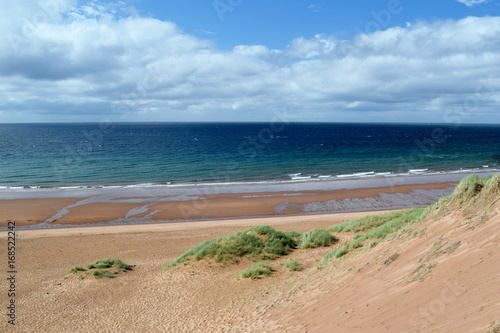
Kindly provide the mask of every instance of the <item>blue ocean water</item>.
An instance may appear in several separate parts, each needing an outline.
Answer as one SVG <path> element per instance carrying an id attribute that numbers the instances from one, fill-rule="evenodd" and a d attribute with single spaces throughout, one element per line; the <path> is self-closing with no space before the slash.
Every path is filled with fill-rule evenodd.
<path id="1" fill-rule="evenodd" d="M 108 124 L 0 124 L 0 188 L 30 188 L 158 185 L 209 182 L 239 182 L 320 180 L 368 177 L 386 177 L 401 174 L 441 173 L 500 169 L 500 125 L 439 125 L 288 123 L 158 123 L 150 124 L 112 123 Z"/>

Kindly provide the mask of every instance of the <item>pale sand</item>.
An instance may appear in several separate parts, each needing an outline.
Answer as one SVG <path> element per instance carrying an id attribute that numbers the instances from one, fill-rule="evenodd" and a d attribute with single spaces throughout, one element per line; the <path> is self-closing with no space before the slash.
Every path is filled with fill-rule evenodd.
<path id="1" fill-rule="evenodd" d="M 8 220 L 15 220 L 19 226 L 35 225 L 49 218 L 65 207 L 67 213 L 56 218 L 49 223 L 58 225 L 108 222 L 119 223 L 130 223 L 178 220 L 191 220 L 296 214 L 388 209 L 430 204 L 442 195 L 440 191 L 451 192 L 452 186 L 449 182 L 429 184 L 397 185 L 398 186 L 327 191 L 300 191 L 300 187 L 294 191 L 280 192 L 248 193 L 238 193 L 211 195 L 196 195 L 196 199 L 180 201 L 167 196 L 136 197 L 132 198 L 121 197 L 100 199 L 99 196 L 82 198 L 48 199 L 26 199 L 0 200 L 1 215 L 0 226 L 6 226 Z M 421 195 L 415 191 L 426 191 L 434 193 L 432 198 L 423 198 L 423 203 L 419 202 Z M 305 205 L 315 205 L 319 207 L 317 211 L 305 211 Z M 393 196 L 393 200 L 385 204 L 380 195 Z M 277 209 L 281 205 L 285 205 L 281 211 Z M 416 193 L 412 197 L 409 193 Z M 337 202 L 337 206 L 331 204 Z M 330 203 L 330 208 L 326 207 Z"/>
<path id="2" fill-rule="evenodd" d="M 18 231 L 17 274 L 17 325 L 14 331 L 7 325 L 5 315 L 0 324 L 0 331 L 31 332 L 328 332 L 484 332 L 489 324 L 500 317 L 500 276 L 497 271 L 500 266 L 500 216 L 498 207 L 490 212 L 491 219 L 482 224 L 461 214 L 453 214 L 418 225 L 421 235 L 405 242 L 396 240 L 380 244 L 361 257 L 348 257 L 338 265 L 318 271 L 313 268 L 332 247 L 298 251 L 271 264 L 277 269 L 275 277 L 252 281 L 235 279 L 236 274 L 248 266 L 250 262 L 243 260 L 240 264 L 224 268 L 202 262 L 168 271 L 161 270 L 170 261 L 201 241 L 240 230 L 250 225 L 263 224 L 274 225 L 277 229 L 304 231 L 314 228 L 323 228 L 365 214 L 361 212 L 312 216 L 295 216 L 221 221 L 31 230 Z M 69 268 L 107 257 L 118 258 L 137 266 L 133 271 L 111 279 L 62 279 Z M 436 266 L 420 281 L 410 282 L 412 273 L 421 263 L 435 262 Z M 307 267 L 301 272 L 288 272 L 281 264 L 292 259 L 301 262 Z M 395 251 L 401 255 L 389 265 L 380 264 Z M 440 252 L 458 240 L 462 243 L 454 252 Z M 4 309 L 6 295 L 2 290 L 0 303 Z M 7 232 L 0 232 L 2 244 Z M 5 258 L 5 246 L 0 255 Z"/>

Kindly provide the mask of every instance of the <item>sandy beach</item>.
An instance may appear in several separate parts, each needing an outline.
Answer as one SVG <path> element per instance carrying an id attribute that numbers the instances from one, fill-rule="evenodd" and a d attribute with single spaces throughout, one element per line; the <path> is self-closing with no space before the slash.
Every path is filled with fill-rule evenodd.
<path id="1" fill-rule="evenodd" d="M 391 332 L 442 332 L 447 331 L 484 332 L 485 324 L 494 320 L 499 308 L 498 299 L 493 296 L 491 286 L 498 285 L 498 256 L 493 255 L 499 243 L 498 217 L 488 225 L 489 236 L 483 237 L 476 231 L 462 238 L 453 227 L 454 219 L 444 218 L 437 229 L 431 228 L 424 239 L 417 238 L 408 244 L 401 242 L 383 244 L 366 256 L 318 271 L 314 267 L 330 247 L 301 251 L 274 264 L 276 277 L 254 280 L 234 278 L 250 263 L 243 259 L 239 264 L 223 268 L 202 261 L 180 269 L 163 271 L 164 265 L 191 247 L 205 240 L 241 230 L 249 226 L 264 224 L 273 226 L 279 230 L 293 230 L 304 232 L 313 228 L 323 228 L 366 214 L 357 212 L 325 215 L 276 217 L 237 220 L 44 229 L 17 231 L 17 322 L 15 330 L 4 319 L 0 325 L 9 332 L 86 332 L 93 330 L 104 332 L 126 331 L 131 332 L 331 332 L 364 332 L 368 330 Z M 65 279 L 68 269 L 106 257 L 119 258 L 136 266 L 134 270 L 114 279 Z M 443 236 L 446 241 L 461 237 L 463 246 L 451 256 L 441 257 L 432 277 L 423 282 L 407 282 L 419 259 L 428 256 L 437 236 Z M 305 267 L 303 272 L 290 272 L 281 265 L 292 259 L 300 261 Z M 398 260 L 390 266 L 380 265 L 394 251 L 402 253 Z M 461 309 L 464 304 L 477 304 L 477 308 L 468 306 L 467 314 Z M 470 282 L 474 280 L 474 289 L 469 289 Z M 2 292 L 2 305 L 7 300 Z"/>
<path id="2" fill-rule="evenodd" d="M 353 232 L 337 233 L 338 242 L 330 246 L 296 250 L 291 254 L 272 261 L 273 276 L 256 280 L 244 279 L 239 274 L 253 263 L 244 257 L 236 264 L 223 267 L 208 259 L 164 271 L 164 267 L 190 248 L 204 241 L 237 232 L 256 225 L 269 225 L 280 231 L 297 231 L 303 233 L 313 229 L 322 229 L 369 214 L 383 214 L 388 210 L 314 214 L 292 211 L 277 213 L 272 209 L 285 201 L 295 205 L 347 200 L 384 200 L 383 195 L 403 196 L 420 191 L 452 191 L 454 184 L 444 183 L 418 184 L 381 188 L 356 189 L 326 192 L 317 191 L 232 193 L 195 199 L 208 203 L 199 215 L 211 218 L 179 221 L 144 220 L 140 223 L 101 223 L 134 212 L 144 215 L 156 210 L 159 218 L 175 218 L 179 215 L 168 215 L 174 205 L 192 204 L 191 200 L 164 202 L 150 203 L 151 196 L 122 197 L 117 193 L 100 203 L 87 199 L 88 205 L 74 205 L 86 198 L 55 198 L 2 200 L 2 210 L 22 222 L 0 232 L 2 244 L 15 232 L 15 249 L 8 255 L 6 246 L 2 247 L 0 254 L 13 262 L 10 284 L 14 296 L 2 291 L 0 299 L 2 307 L 15 299 L 15 325 L 11 325 L 5 316 L 0 325 L 0 330 L 8 332 L 145 332 L 360 332 L 487 332 L 488 327 L 494 325 L 499 311 L 498 292 L 491 288 L 498 285 L 500 222 L 496 200 L 487 201 L 487 215 L 475 206 L 451 206 L 418 224 L 408 232 L 388 241 L 362 248 L 343 259 L 318 269 L 318 265 L 325 255 L 353 239 Z M 112 279 L 88 277 L 81 279 L 67 271 L 106 258 L 122 259 L 134 269 Z M 52 227 L 25 228 L 65 208 L 70 212 L 61 217 L 68 225 L 59 222 Z M 284 266 L 294 259 L 303 266 L 300 272 L 291 271 Z M 237 217 L 238 207 L 245 207 L 241 214 L 255 217 Z M 149 210 L 139 211 L 145 204 Z"/>
<path id="3" fill-rule="evenodd" d="M 455 182 L 444 182 L 440 183 L 416 184 L 334 190 L 303 190 L 299 187 L 286 191 L 204 194 L 208 191 L 187 195 L 170 196 L 167 192 L 157 195 L 123 197 L 125 191 L 117 192 L 107 196 L 101 194 L 69 198 L 32 198 L 0 200 L 0 209 L 1 213 L 0 226 L 6 227 L 8 220 L 15 220 L 18 226 L 32 226 L 41 227 L 83 224 L 112 224 L 165 222 L 189 220 L 209 220 L 213 219 L 266 216 L 278 216 L 298 214 L 312 214 L 357 211 L 371 211 L 428 205 L 452 191 Z"/>

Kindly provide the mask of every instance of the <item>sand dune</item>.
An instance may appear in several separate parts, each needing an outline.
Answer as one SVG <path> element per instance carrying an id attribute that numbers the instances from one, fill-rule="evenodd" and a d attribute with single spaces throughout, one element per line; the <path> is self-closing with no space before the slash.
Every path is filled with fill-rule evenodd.
<path id="1" fill-rule="evenodd" d="M 500 184 L 498 176 L 495 181 L 462 202 L 459 197 L 444 203 L 421 221 L 411 225 L 409 231 L 371 247 L 364 246 L 330 262 L 322 269 L 315 268 L 325 254 L 353 238 L 351 233 L 337 234 L 341 241 L 332 247 L 298 250 L 273 262 L 276 271 L 274 276 L 257 280 L 237 279 L 236 275 L 251 263 L 247 260 L 222 268 L 210 261 L 201 261 L 163 272 L 164 265 L 201 241 L 241 230 L 251 225 L 263 224 L 272 225 L 279 230 L 295 230 L 302 232 L 315 228 L 324 228 L 362 215 L 362 213 L 349 213 L 313 216 L 299 216 L 205 222 L 20 231 L 18 240 L 19 287 L 16 331 L 3 320 L 1 330 L 27 332 L 364 332 L 494 332 L 494 321 L 500 321 Z M 113 279 L 63 278 L 69 268 L 107 257 L 119 258 L 137 267 Z M 302 272 L 289 272 L 282 264 L 292 259 L 297 260 L 306 266 Z"/>

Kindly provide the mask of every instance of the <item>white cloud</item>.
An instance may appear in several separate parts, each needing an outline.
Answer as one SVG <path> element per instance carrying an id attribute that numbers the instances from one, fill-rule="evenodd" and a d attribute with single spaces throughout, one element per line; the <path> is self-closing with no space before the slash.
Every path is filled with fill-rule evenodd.
<path id="1" fill-rule="evenodd" d="M 469 7 L 474 7 L 472 6 L 478 5 L 480 4 L 489 2 L 491 0 L 455 0 L 457 1 L 463 4 L 464 4 Z"/>
<path id="2" fill-rule="evenodd" d="M 228 51 L 219 50 L 212 42 L 186 34 L 174 23 L 138 16 L 128 16 L 120 6 L 103 5 L 96 1 L 86 2 L 84 6 L 76 7 L 72 1 L 48 0 L 52 10 L 46 11 L 32 1 L 31 6 L 12 5 L 12 13 L 2 13 L 0 23 L 0 121 L 98 121 L 106 117 L 120 121 L 183 120 L 268 120 L 273 113 L 286 109 L 289 116 L 297 120 L 362 121 L 445 121 L 445 112 L 455 109 L 463 113 L 466 121 L 482 121 L 474 115 L 498 121 L 497 105 L 500 97 L 500 17 L 471 17 L 456 21 L 414 22 L 404 28 L 397 27 L 369 34 L 362 34 L 351 40 L 340 40 L 331 36 L 317 35 L 312 38 L 297 37 L 284 50 L 272 50 L 263 45 L 239 45 Z"/>

